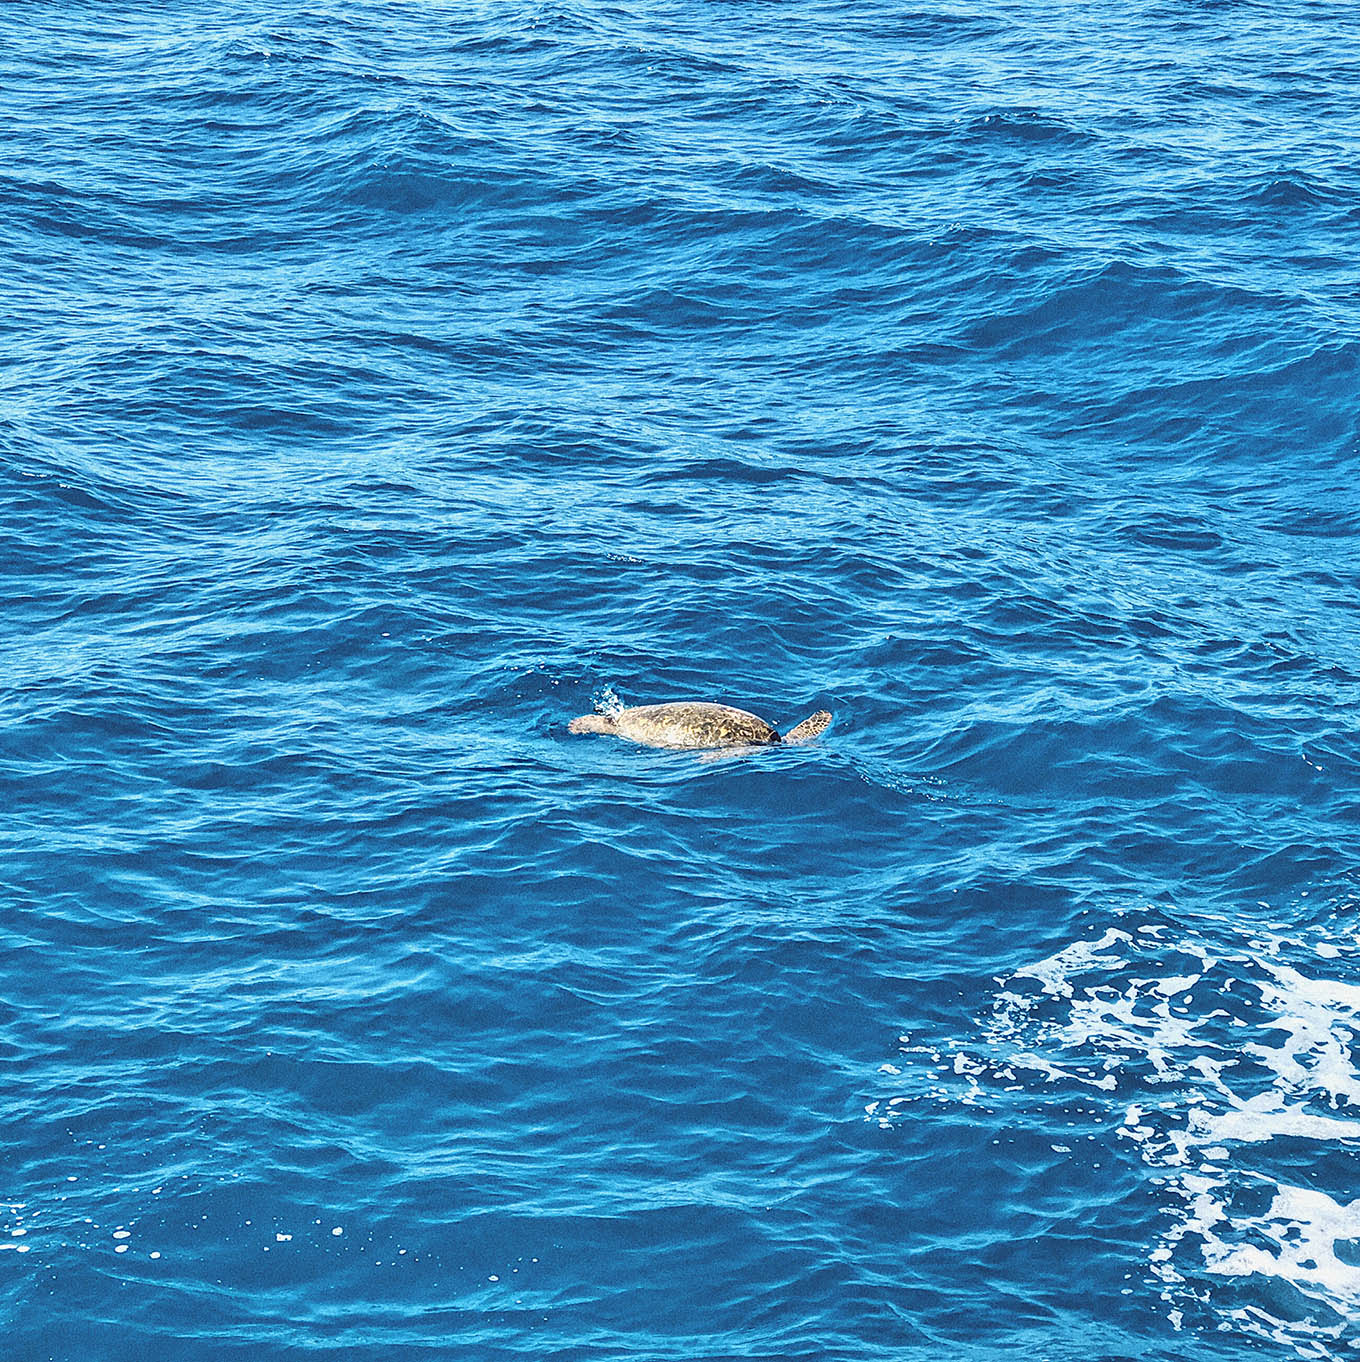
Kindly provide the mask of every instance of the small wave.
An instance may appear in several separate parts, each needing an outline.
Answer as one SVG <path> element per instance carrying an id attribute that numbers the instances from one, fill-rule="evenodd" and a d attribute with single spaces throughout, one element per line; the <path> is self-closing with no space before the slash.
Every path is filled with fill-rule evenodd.
<path id="1" fill-rule="evenodd" d="M 971 135 L 982 138 L 1070 146 L 1088 146 L 1096 140 L 1094 134 L 1055 116 L 1030 109 L 994 110 L 973 118 L 965 125 Z"/>
<path id="2" fill-rule="evenodd" d="M 1306 173 L 1295 171 L 1259 181 L 1249 188 L 1244 202 L 1265 207 L 1295 209 L 1349 202 L 1349 196 L 1343 196 Z"/>
<path id="3" fill-rule="evenodd" d="M 1221 551 L 1226 543 L 1224 536 L 1209 525 L 1204 516 L 1163 510 L 1150 510 L 1143 515 L 1120 526 L 1117 533 L 1132 543 L 1148 547 L 1163 548 L 1192 553 L 1208 553 Z"/>

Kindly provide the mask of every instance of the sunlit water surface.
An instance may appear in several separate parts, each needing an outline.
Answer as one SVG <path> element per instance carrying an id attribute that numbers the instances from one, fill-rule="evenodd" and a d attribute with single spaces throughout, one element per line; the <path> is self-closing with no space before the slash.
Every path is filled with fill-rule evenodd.
<path id="1" fill-rule="evenodd" d="M 1351 1357 L 1360 1345 L 1360 719 L 1357 403 L 1360 375 L 1360 13 L 1335 4 L 820 3 L 320 4 L 305 7 L 14 5 L 1 12 L 0 590 L 0 1047 L 0 1311 L 7 1359 L 619 1359 L 1227 1359 Z M 825 706 L 836 720 L 819 742 L 712 763 L 565 731 L 591 705 L 724 698 L 786 726 Z"/>

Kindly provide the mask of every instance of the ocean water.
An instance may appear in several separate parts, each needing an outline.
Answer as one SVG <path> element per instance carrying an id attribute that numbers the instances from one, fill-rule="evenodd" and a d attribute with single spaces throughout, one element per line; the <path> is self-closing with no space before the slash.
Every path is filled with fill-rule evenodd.
<path id="1" fill-rule="evenodd" d="M 0 1054 L 0 1325 L 7 1362 L 830 1359 L 836 1361 L 1345 1358 L 1360 1350 L 1360 493 L 1360 10 L 1324 3 L 869 0 L 132 6 L 84 1 L 0 9 L 0 479 Z M 819 742 L 717 761 L 566 733 L 575 714 L 678 697 L 726 699 L 786 727 L 822 706 L 835 720 Z"/>

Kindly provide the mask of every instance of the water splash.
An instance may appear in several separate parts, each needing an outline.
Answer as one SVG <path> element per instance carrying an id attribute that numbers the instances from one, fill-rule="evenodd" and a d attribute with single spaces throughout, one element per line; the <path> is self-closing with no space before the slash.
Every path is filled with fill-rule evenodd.
<path id="1" fill-rule="evenodd" d="M 599 687 L 592 693 L 592 703 L 597 712 L 612 716 L 622 712 L 625 706 L 611 685 L 606 684 Z"/>

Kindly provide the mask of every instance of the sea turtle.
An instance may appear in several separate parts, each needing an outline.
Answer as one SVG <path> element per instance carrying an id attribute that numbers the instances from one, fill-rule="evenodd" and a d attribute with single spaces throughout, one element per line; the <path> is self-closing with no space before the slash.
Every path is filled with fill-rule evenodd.
<path id="1" fill-rule="evenodd" d="M 781 736 L 772 726 L 755 715 L 727 705 L 696 701 L 682 701 L 629 708 L 613 713 L 595 713 L 574 718 L 568 726 L 571 734 L 596 733 L 617 736 L 645 745 L 677 749 L 740 747 L 808 742 L 828 727 L 833 715 L 821 709 Z"/>

